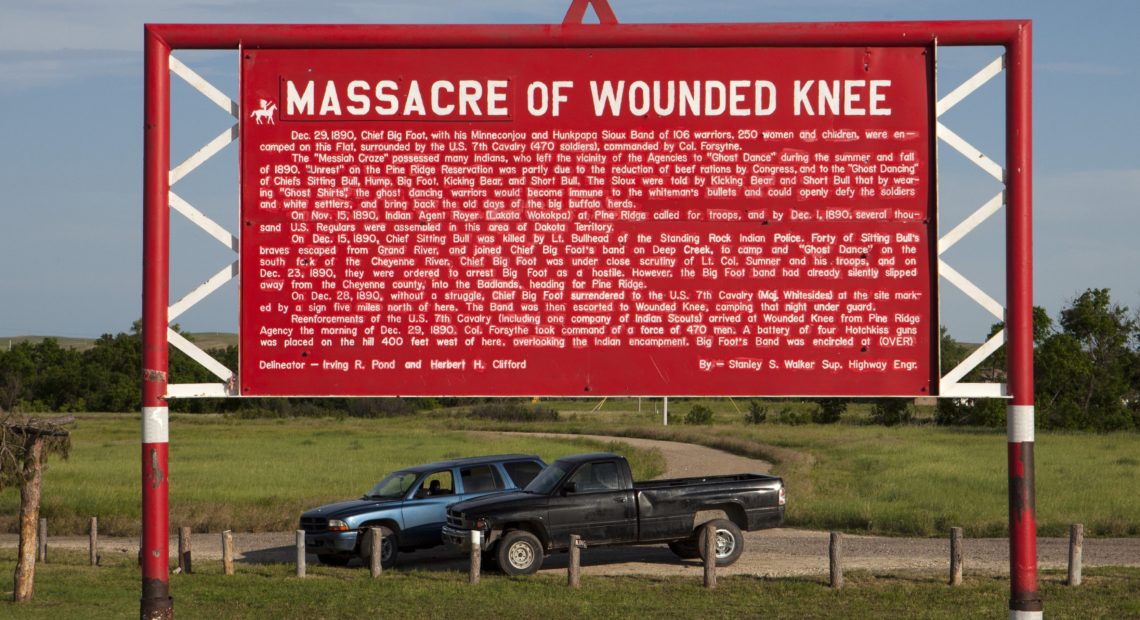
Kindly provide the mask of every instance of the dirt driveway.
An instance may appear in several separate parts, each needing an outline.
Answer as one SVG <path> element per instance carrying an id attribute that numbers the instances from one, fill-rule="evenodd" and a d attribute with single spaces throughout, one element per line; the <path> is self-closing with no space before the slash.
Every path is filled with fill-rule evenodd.
<path id="1" fill-rule="evenodd" d="M 717 573 L 768 576 L 824 575 L 828 572 L 828 533 L 784 528 L 745 533 L 746 549 L 739 562 Z M 844 535 L 844 567 L 881 572 L 903 570 L 948 571 L 949 543 L 947 539 L 906 538 Z M 585 550 L 581 557 L 586 574 L 684 576 L 700 579 L 702 568 L 698 561 L 681 561 L 663 545 Z M 666 477 L 769 471 L 771 464 L 696 445 L 644 439 L 584 436 L 603 441 L 618 440 L 638 447 L 659 449 L 667 462 Z M 268 533 L 234 533 L 235 551 L 239 563 L 292 562 L 295 556 L 293 531 Z M 1085 538 L 1083 554 L 1085 566 L 1140 566 L 1140 539 Z M 963 543 L 965 573 L 1008 573 L 1008 539 L 965 539 Z M 465 561 L 439 548 L 400 555 L 401 566 L 424 570 L 466 570 Z M 1067 538 L 1038 538 L 1039 567 L 1044 568 L 1065 568 L 1067 561 Z M 193 553 L 195 562 L 218 561 L 221 557 L 220 534 L 194 534 Z M 138 539 L 100 539 L 103 553 L 138 554 Z M 49 549 L 56 548 L 87 549 L 86 536 L 50 538 Z M 565 571 L 566 554 L 555 554 L 545 561 L 543 572 Z M 0 546 L 16 547 L 16 535 L 0 535 Z M 170 556 L 176 558 L 177 540 L 172 538 Z"/>

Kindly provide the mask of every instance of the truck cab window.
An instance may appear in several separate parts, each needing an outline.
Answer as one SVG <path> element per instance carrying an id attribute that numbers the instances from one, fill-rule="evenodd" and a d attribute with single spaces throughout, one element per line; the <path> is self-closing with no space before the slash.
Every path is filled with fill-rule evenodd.
<path id="1" fill-rule="evenodd" d="M 616 463 L 609 461 L 604 462 L 590 463 L 584 465 L 575 472 L 569 481 L 574 483 L 575 493 L 581 493 L 602 492 L 622 489 L 622 478 Z"/>
<path id="2" fill-rule="evenodd" d="M 463 492 L 468 494 L 473 493 L 483 493 L 503 489 L 505 486 L 494 467 L 489 465 L 460 469 L 460 475 L 463 485 Z"/>
<path id="3" fill-rule="evenodd" d="M 450 470 L 445 470 L 430 474 L 423 479 L 416 494 L 417 497 L 429 497 L 454 494 L 454 484 L 452 474 Z"/>
<path id="4" fill-rule="evenodd" d="M 503 464 L 506 471 L 517 487 L 524 488 L 542 471 L 542 466 L 536 462 L 530 461 L 520 461 Z"/>

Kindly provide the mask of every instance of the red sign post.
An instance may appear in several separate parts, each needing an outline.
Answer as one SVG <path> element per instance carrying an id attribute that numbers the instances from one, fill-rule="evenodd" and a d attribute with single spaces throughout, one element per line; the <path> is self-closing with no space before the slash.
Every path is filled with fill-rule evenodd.
<path id="1" fill-rule="evenodd" d="M 1037 589 L 1033 476 L 1030 23 L 1016 21 L 813 24 L 617 25 L 607 9 L 599 26 L 370 26 L 148 25 L 146 29 L 143 363 L 143 618 L 172 617 L 167 574 L 167 332 L 169 268 L 169 52 L 175 48 L 242 49 L 241 369 L 236 384 L 242 395 L 508 394 L 674 394 L 937 395 L 937 316 L 933 194 L 931 46 L 996 45 L 1006 48 L 1007 320 L 1011 578 L 1010 617 L 1041 618 Z"/>

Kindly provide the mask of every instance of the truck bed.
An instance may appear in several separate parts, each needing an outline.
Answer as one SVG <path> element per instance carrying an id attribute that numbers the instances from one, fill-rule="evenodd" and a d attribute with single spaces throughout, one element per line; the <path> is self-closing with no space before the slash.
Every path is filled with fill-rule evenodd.
<path id="1" fill-rule="evenodd" d="M 777 477 L 761 474 L 736 474 L 668 479 L 662 479 L 643 481 L 634 481 L 633 486 L 634 490 L 639 491 L 684 486 L 690 486 L 706 484 L 713 484 L 727 482 L 743 482 L 750 481 L 775 480 Z"/>
<path id="2" fill-rule="evenodd" d="M 634 482 L 638 515 L 638 538 L 640 542 L 667 541 L 685 537 L 693 530 L 695 516 L 702 510 L 724 511 L 726 517 L 738 523 L 743 531 L 775 526 L 783 519 L 778 501 L 778 490 L 782 483 L 779 477 L 759 474 L 723 475 Z"/>

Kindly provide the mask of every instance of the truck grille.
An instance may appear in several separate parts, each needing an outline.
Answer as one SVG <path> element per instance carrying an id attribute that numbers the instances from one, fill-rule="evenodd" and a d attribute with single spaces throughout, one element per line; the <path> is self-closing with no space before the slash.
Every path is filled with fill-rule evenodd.
<path id="1" fill-rule="evenodd" d="M 458 513 L 449 509 L 447 512 L 447 524 L 453 527 L 460 528 L 464 528 L 463 519 L 461 513 Z"/>
<path id="2" fill-rule="evenodd" d="M 302 517 L 300 523 L 301 529 L 308 533 L 315 533 L 327 531 L 328 521 L 326 518 L 316 517 Z"/>

